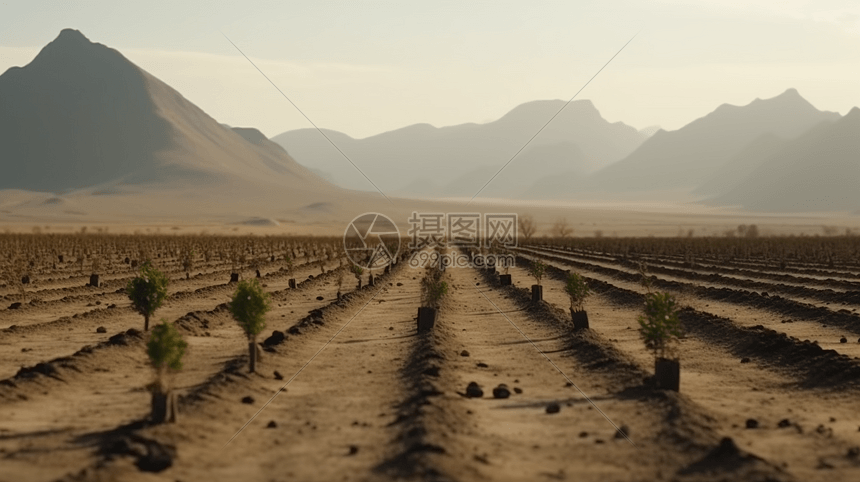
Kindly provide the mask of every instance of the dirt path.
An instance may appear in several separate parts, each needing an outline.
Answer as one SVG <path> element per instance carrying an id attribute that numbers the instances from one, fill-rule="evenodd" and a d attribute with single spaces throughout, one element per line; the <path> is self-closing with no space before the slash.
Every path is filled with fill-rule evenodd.
<path id="1" fill-rule="evenodd" d="M 688 403 L 682 400 L 627 395 L 638 372 L 625 369 L 622 360 L 605 360 L 612 352 L 601 352 L 600 341 L 580 338 L 577 342 L 522 307 L 502 290 L 486 286 L 486 280 L 474 270 L 448 269 L 453 289 L 434 333 L 443 360 L 437 385 L 442 395 L 433 398 L 433 410 L 427 417 L 432 443 L 445 451 L 431 456 L 442 474 L 458 480 L 661 480 L 671 478 L 693 463 L 716 435 L 695 416 L 698 408 L 690 407 L 686 422 L 692 422 L 683 436 L 673 431 L 669 413 Z M 463 397 L 469 382 L 476 382 L 485 392 L 482 398 Z M 505 383 L 512 394 L 508 399 L 493 399 L 493 389 Z M 615 426 L 624 427 L 634 445 L 618 434 Z M 616 370 L 602 370 L 591 366 L 614 365 Z M 546 413 L 553 403 L 560 409 L 557 413 Z M 572 350 L 570 342 L 579 346 L 579 354 Z M 591 403 L 583 397 L 577 387 L 590 397 Z"/>
<path id="2" fill-rule="evenodd" d="M 286 343 L 266 364 L 267 369 L 276 367 L 287 379 L 277 382 L 263 372 L 264 377 L 251 377 L 246 388 L 256 403 L 249 405 L 238 404 L 240 395 L 234 388 L 221 396 L 224 402 L 209 404 L 176 427 L 184 433 L 207 433 L 206 441 L 177 445 L 181 455 L 174 467 L 162 473 L 166 477 L 184 480 L 289 480 L 318 481 L 380 480 L 375 469 L 391 452 L 396 433 L 394 406 L 403 398 L 404 386 L 399 375 L 415 337 L 414 315 L 419 303 L 417 282 L 411 279 L 412 270 L 406 269 L 390 279 L 381 282 L 345 307 L 325 314 L 325 324 L 313 338 L 302 338 Z M 300 374 L 227 447 L 223 446 L 289 378 L 301 370 Z M 266 428 L 273 421 L 277 427 Z"/>

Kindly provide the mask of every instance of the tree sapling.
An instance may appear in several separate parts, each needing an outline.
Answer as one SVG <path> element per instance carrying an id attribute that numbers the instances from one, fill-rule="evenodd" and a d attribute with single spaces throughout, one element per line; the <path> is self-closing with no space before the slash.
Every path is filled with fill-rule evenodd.
<path id="1" fill-rule="evenodd" d="M 130 280 L 126 288 L 127 293 L 131 301 L 132 307 L 136 312 L 144 316 L 145 322 L 145 331 L 149 330 L 149 319 L 159 307 L 161 307 L 167 295 L 167 288 L 169 281 L 168 277 L 151 265 L 151 261 L 146 261 L 140 267 L 138 276 Z"/>
<path id="2" fill-rule="evenodd" d="M 294 265 L 293 258 L 288 255 L 285 255 L 285 259 L 287 275 L 290 276 L 288 283 L 290 289 L 297 289 L 296 279 L 291 277 L 294 270 Z"/>
<path id="3" fill-rule="evenodd" d="M 440 301 L 448 291 L 448 284 L 442 280 L 443 271 L 437 265 L 428 269 L 421 281 L 421 305 L 418 312 L 418 334 L 427 332 L 431 330 L 435 323 L 438 305 Z"/>
<path id="4" fill-rule="evenodd" d="M 532 301 L 537 302 L 542 301 L 542 288 L 541 281 L 547 270 L 547 265 L 538 260 L 534 260 L 529 269 L 529 274 L 535 279 L 537 284 L 532 285 Z"/>
<path id="5" fill-rule="evenodd" d="M 591 293 L 590 290 L 583 277 L 576 273 L 570 273 L 567 278 L 566 283 L 564 288 L 570 299 L 570 311 L 575 330 L 587 328 L 589 327 L 587 314 L 584 308 L 584 302 Z"/>
<path id="6" fill-rule="evenodd" d="M 99 287 L 99 278 L 101 271 L 101 258 L 97 255 L 93 255 L 92 258 L 91 270 L 91 274 L 90 279 L 88 285 L 94 287 Z"/>
<path id="7" fill-rule="evenodd" d="M 655 383 L 658 388 L 664 388 L 679 391 L 679 362 L 674 349 L 677 342 L 683 334 L 678 314 L 678 306 L 674 297 L 668 293 L 655 292 L 646 294 L 644 313 L 637 318 L 640 326 L 639 331 L 646 348 L 652 351 L 655 359 Z"/>
<path id="8" fill-rule="evenodd" d="M 179 371 L 182 367 L 182 359 L 185 353 L 187 345 L 174 325 L 162 319 L 162 323 L 154 327 L 146 346 L 148 356 L 157 378 L 149 387 L 152 395 L 151 410 L 151 418 L 153 423 L 157 424 L 176 421 L 178 410 L 174 399 L 171 390 L 169 373 Z"/>
<path id="9" fill-rule="evenodd" d="M 240 281 L 229 306 L 230 313 L 247 335 L 249 344 L 249 372 L 254 373 L 256 366 L 256 337 L 266 328 L 265 315 L 271 308 L 270 296 L 265 292 L 257 279 Z"/>
<path id="10" fill-rule="evenodd" d="M 195 254 L 194 250 L 186 246 L 181 253 L 181 263 L 186 275 L 186 279 L 190 279 L 190 272 L 194 266 L 194 258 Z"/>

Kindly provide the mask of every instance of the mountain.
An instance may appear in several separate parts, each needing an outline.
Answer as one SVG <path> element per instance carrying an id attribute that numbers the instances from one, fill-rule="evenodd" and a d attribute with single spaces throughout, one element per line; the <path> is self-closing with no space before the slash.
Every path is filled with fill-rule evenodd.
<path id="1" fill-rule="evenodd" d="M 582 191 L 582 187 L 586 184 L 587 175 L 579 171 L 562 171 L 543 176 L 538 179 L 523 190 L 523 197 L 529 199 L 562 199 L 571 198 Z"/>
<path id="2" fill-rule="evenodd" d="M 824 122 L 793 140 L 786 142 L 784 146 L 769 156 L 742 181 L 727 192 L 709 199 L 707 203 L 721 205 L 739 205 L 750 210 L 790 212 L 831 211 L 855 211 L 860 204 L 860 190 L 856 187 L 860 176 L 860 108 L 854 107 L 847 115 L 833 122 Z"/>
<path id="3" fill-rule="evenodd" d="M 181 190 L 193 184 L 196 195 L 257 197 L 261 192 L 334 193 L 341 191 L 294 161 L 281 146 L 269 140 L 256 129 L 224 127 L 173 89 L 132 63 L 116 50 L 91 42 L 77 30 L 65 29 L 26 66 L 10 68 L 0 76 L 0 163 L 3 171 L 0 188 L 60 193 L 85 190 L 101 195 L 159 190 Z"/>
<path id="4" fill-rule="evenodd" d="M 723 193 L 733 188 L 744 180 L 770 157 L 786 146 L 788 140 L 770 133 L 765 133 L 752 141 L 726 163 L 719 168 L 692 192 L 696 195 L 707 195 L 711 196 Z"/>
<path id="5" fill-rule="evenodd" d="M 445 185 L 440 191 L 444 197 L 473 197 L 492 177 L 492 182 L 480 193 L 483 197 L 528 199 L 541 197 L 529 195 L 525 188 L 548 172 L 552 176 L 560 172 L 572 172 L 583 177 L 588 171 L 589 164 L 586 156 L 577 145 L 570 142 L 560 142 L 558 143 L 529 146 L 506 167 L 500 171 L 504 163 L 494 166 L 485 166 L 477 168 L 462 175 Z"/>
<path id="6" fill-rule="evenodd" d="M 527 143 L 531 137 L 566 104 L 560 100 L 528 102 L 515 108 L 496 121 L 484 124 L 467 124 L 438 128 L 425 124 L 417 124 L 363 139 L 355 139 L 339 132 L 323 130 L 339 149 L 385 192 L 401 192 L 416 188 L 427 193 L 421 183 L 430 182 L 439 190 L 430 190 L 429 196 L 471 196 Z M 581 100 L 570 103 L 493 182 L 482 195 L 517 196 L 532 182 L 547 174 L 564 171 L 589 172 L 622 158 L 634 150 L 648 136 L 625 124 L 607 122 L 589 100 Z M 271 139 L 283 146 L 304 165 L 330 173 L 340 186 L 367 190 L 374 189 L 316 129 L 301 129 L 283 133 Z M 478 170 L 490 174 L 478 176 L 473 173 Z"/>
<path id="7" fill-rule="evenodd" d="M 840 118 L 838 113 L 820 111 L 800 96 L 796 89 L 789 89 L 775 98 L 763 100 L 757 99 L 745 106 L 723 104 L 709 114 L 675 131 L 670 132 L 659 130 L 627 157 L 593 174 L 583 189 L 610 193 L 680 189 L 694 189 L 715 175 L 754 140 L 768 134 L 784 138 L 795 137 L 823 121 L 833 121 Z"/>

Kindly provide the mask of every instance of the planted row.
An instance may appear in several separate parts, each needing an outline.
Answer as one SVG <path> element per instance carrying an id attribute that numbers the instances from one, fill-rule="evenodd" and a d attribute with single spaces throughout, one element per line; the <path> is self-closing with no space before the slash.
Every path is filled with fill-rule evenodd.
<path id="1" fill-rule="evenodd" d="M 680 383 L 680 362 L 676 348 L 678 340 L 683 336 L 679 315 L 680 308 L 672 294 L 652 291 L 650 278 L 643 271 L 640 283 L 646 288 L 643 312 L 638 318 L 639 332 L 645 346 L 654 356 L 655 370 L 654 383 L 657 388 L 679 391 Z M 585 307 L 585 303 L 591 292 L 583 276 L 578 273 L 569 271 L 565 280 L 564 292 L 569 296 L 572 330 L 577 331 L 589 329 L 589 320 Z M 539 260 L 531 260 L 527 271 L 537 284 L 531 286 L 533 303 L 543 302 L 542 280 L 548 269 L 548 265 Z"/>

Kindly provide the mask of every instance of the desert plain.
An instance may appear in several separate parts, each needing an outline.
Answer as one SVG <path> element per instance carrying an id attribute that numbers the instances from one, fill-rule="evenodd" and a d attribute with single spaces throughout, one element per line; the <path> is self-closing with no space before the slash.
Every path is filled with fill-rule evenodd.
<path id="1" fill-rule="evenodd" d="M 424 123 L 358 140 L 324 129 L 299 129 L 269 138 L 257 129 L 223 125 L 164 82 L 105 45 L 91 41 L 76 29 L 65 29 L 28 64 L 0 75 L 0 473 L 0 481 L 555 481 L 860 481 L 860 199 L 857 194 L 860 108 L 844 114 L 816 109 L 794 89 L 740 106 L 727 104 L 677 130 L 642 129 L 604 120 L 591 101 L 537 101 L 520 105 L 496 121 L 437 128 Z M 410 219 L 418 213 L 515 214 L 516 236 L 499 245 L 477 232 L 474 245 L 426 246 Z M 657 383 L 655 353 L 642 337 L 646 302 L 656 292 L 673 298 L 672 358 L 681 366 L 677 390 Z M 388 217 L 399 232 L 387 263 L 358 270 L 348 233 L 352 222 L 370 212 Z M 167 276 L 164 301 L 151 315 L 149 330 L 129 295 L 145 264 Z M 250 339 L 237 321 L 235 292 L 253 282 L 270 300 L 262 331 Z M 516 261 L 510 268 L 414 266 L 411 259 L 435 251 L 439 254 L 506 254 Z M 149 349 L 156 325 L 168 327 L 187 344 L 180 363 L 158 377 Z M 563 113 L 509 171 L 495 170 L 553 114 Z M 169 385 L 174 418 L 158 421 L 153 406 L 156 379 Z M 569 287 L 574 273 L 589 289 L 578 310 Z M 487 151 L 498 165 L 464 165 Z M 478 189 L 493 173 L 502 174 L 484 195 Z M 589 327 L 575 326 L 574 317 L 586 310 Z M 422 324 L 423 308 L 435 309 L 432 324 Z"/>

